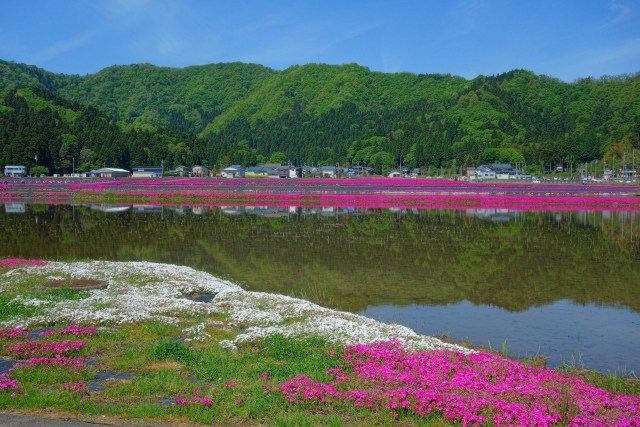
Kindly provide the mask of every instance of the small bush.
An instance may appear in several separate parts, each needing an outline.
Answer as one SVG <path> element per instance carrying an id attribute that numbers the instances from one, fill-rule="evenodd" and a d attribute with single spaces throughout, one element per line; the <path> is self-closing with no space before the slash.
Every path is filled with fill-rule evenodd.
<path id="1" fill-rule="evenodd" d="M 153 353 L 153 358 L 157 360 L 174 360 L 183 363 L 187 363 L 194 359 L 193 358 L 192 352 L 181 343 L 177 342 L 170 341 L 159 344 Z"/>

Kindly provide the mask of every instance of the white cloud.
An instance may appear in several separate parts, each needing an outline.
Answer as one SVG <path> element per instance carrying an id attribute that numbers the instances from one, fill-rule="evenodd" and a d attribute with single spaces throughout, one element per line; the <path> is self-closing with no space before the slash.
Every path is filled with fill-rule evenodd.
<path id="1" fill-rule="evenodd" d="M 611 47 L 595 52 L 587 58 L 584 62 L 587 66 L 602 66 L 615 65 L 616 63 L 633 62 L 640 65 L 640 38 L 634 38 L 625 40 L 617 46 Z"/>
<path id="2" fill-rule="evenodd" d="M 613 16 L 607 23 L 607 25 L 612 26 L 620 23 L 624 21 L 632 15 L 632 8 L 627 4 L 619 0 L 611 0 L 609 7 L 613 15 Z"/>
<path id="3" fill-rule="evenodd" d="M 92 31 L 79 34 L 71 38 L 59 41 L 43 49 L 36 52 L 29 58 L 29 62 L 32 63 L 43 64 L 55 59 L 62 55 L 87 45 L 94 39 L 95 33 Z"/>

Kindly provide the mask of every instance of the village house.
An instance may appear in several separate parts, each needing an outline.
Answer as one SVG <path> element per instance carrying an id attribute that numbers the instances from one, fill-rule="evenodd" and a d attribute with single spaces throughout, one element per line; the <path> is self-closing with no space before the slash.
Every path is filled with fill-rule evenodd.
<path id="1" fill-rule="evenodd" d="M 303 168 L 294 166 L 288 165 L 290 166 L 281 166 L 277 168 L 279 178 L 301 178 L 302 176 L 302 169 Z"/>
<path id="2" fill-rule="evenodd" d="M 130 171 L 122 169 L 116 168 L 109 168 L 105 167 L 100 169 L 90 171 L 86 174 L 91 177 L 105 177 L 109 178 L 120 177 L 130 177 Z"/>
<path id="3" fill-rule="evenodd" d="M 4 169 L 4 175 L 8 177 L 24 177 L 27 175 L 27 171 L 25 166 L 17 165 L 7 165 Z"/>
<path id="4" fill-rule="evenodd" d="M 145 166 L 140 167 L 132 167 L 132 177 L 151 178 L 158 178 L 163 176 L 163 168 L 159 166 L 151 166 L 153 167 Z"/>
<path id="5" fill-rule="evenodd" d="M 245 170 L 242 166 L 238 165 L 232 165 L 222 170 L 221 173 L 222 177 L 227 178 L 241 178 L 245 177 Z"/>
<path id="6" fill-rule="evenodd" d="M 496 179 L 496 172 L 487 166 L 485 165 L 481 165 L 476 169 L 475 174 L 475 178 L 478 180 L 483 180 Z"/>
<path id="7" fill-rule="evenodd" d="M 317 169 L 317 173 L 322 177 L 333 178 L 335 178 L 337 174 L 337 168 L 333 166 L 322 166 Z"/>
<path id="8" fill-rule="evenodd" d="M 192 168 L 192 176 L 197 177 L 205 177 L 209 175 L 209 170 L 206 166 L 197 165 Z"/>
<path id="9" fill-rule="evenodd" d="M 254 166 L 246 168 L 245 173 L 245 177 L 259 178 L 260 177 L 268 177 L 276 174 L 278 172 L 275 168 L 262 165 L 257 165 L 259 166 Z"/>

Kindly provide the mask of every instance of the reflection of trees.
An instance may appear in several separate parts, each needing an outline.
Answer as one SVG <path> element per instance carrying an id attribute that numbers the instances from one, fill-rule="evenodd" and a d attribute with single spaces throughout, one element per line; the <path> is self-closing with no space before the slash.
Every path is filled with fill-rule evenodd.
<path id="1" fill-rule="evenodd" d="M 570 299 L 576 302 L 621 305 L 640 311 L 640 268 L 637 229 L 631 230 L 633 216 L 618 212 L 606 219 L 600 214 L 538 212 L 521 215 L 508 222 L 481 220 L 460 211 L 425 210 L 413 215 L 374 210 L 363 216 L 292 216 L 288 218 L 269 218 L 250 215 L 230 216 L 215 210 L 202 215 L 180 214 L 165 209 L 163 214 L 143 214 L 130 211 L 108 214 L 80 207 L 57 206 L 35 212 L 30 206 L 26 215 L 0 214 L 0 256 L 75 259 L 142 260 L 190 265 L 238 282 L 248 289 L 291 294 L 323 294 L 340 308 L 356 311 L 376 304 L 447 304 L 465 300 L 480 304 L 492 304 L 511 310 L 521 310 L 563 299 Z"/>

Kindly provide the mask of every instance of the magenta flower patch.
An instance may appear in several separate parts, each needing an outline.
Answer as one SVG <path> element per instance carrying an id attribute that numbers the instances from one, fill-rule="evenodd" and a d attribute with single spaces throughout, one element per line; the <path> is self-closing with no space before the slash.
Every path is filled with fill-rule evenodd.
<path id="1" fill-rule="evenodd" d="M 54 342 L 34 340 L 25 340 L 6 347 L 5 351 L 15 358 L 46 357 L 52 357 L 72 354 L 78 352 L 87 345 L 84 341 L 74 341 L 66 340 L 59 342 Z"/>
<path id="2" fill-rule="evenodd" d="M 57 330 L 50 330 L 41 332 L 37 335 L 41 336 L 51 336 L 72 335 L 74 336 L 91 338 L 93 336 L 97 334 L 97 328 L 94 326 L 80 326 L 76 324 L 71 324 L 64 328 Z"/>
<path id="3" fill-rule="evenodd" d="M 9 339 L 14 339 L 23 338 L 27 336 L 28 335 L 28 331 L 21 328 L 0 328 L 0 338 Z"/>
<path id="4" fill-rule="evenodd" d="M 397 340 L 370 345 L 353 345 L 345 348 L 343 367 L 327 372 L 336 378 L 332 383 L 321 383 L 300 375 L 280 385 L 279 390 L 285 399 L 295 404 L 332 402 L 341 402 L 378 411 L 389 410 L 395 416 L 402 413 L 424 417 L 433 412 L 442 413 L 447 418 L 467 426 L 485 425 L 506 426 L 550 426 L 557 425 L 582 426 L 640 426 L 640 398 L 613 394 L 591 386 L 579 379 L 552 370 L 531 367 L 487 353 L 464 354 L 447 350 L 411 353 L 405 350 Z"/>
<path id="5" fill-rule="evenodd" d="M 0 268 L 14 268 L 28 266 L 38 266 L 46 264 L 46 261 L 42 260 L 25 259 L 17 258 L 7 258 L 5 259 L 0 259 Z"/>

